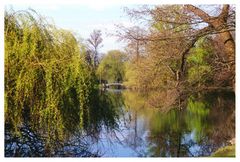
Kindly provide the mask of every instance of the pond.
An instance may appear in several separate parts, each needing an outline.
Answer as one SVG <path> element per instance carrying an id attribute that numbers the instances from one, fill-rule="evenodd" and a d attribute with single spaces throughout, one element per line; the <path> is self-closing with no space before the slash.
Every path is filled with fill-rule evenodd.
<path id="1" fill-rule="evenodd" d="M 110 90 L 99 93 L 96 97 L 100 98 L 95 102 L 99 102 L 95 107 L 84 116 L 86 122 L 84 127 L 79 126 L 79 117 L 76 110 L 66 108 L 61 115 L 63 122 L 63 130 L 61 135 L 56 131 L 48 137 L 50 129 L 46 132 L 47 128 L 37 126 L 37 122 L 33 122 L 35 119 L 26 116 L 24 122 L 18 124 L 18 131 L 14 131 L 14 125 L 5 122 L 5 156 L 8 157 L 18 156 L 23 157 L 53 157 L 144 157 L 182 157 L 209 156 L 219 148 L 229 144 L 229 140 L 235 137 L 235 95 L 231 92 L 220 92 L 198 93 L 187 96 L 185 107 L 180 109 L 174 107 L 168 111 L 162 111 L 158 108 L 153 108 L 148 106 L 149 95 L 146 95 L 128 90 Z"/>

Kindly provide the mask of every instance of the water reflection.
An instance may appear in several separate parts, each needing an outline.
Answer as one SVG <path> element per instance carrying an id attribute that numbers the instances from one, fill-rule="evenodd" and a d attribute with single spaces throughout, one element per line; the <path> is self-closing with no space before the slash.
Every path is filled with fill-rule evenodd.
<path id="1" fill-rule="evenodd" d="M 91 96 L 88 109 L 85 109 L 82 117 L 84 122 L 80 125 L 80 115 L 79 104 L 80 104 L 74 96 L 74 91 L 72 97 L 67 96 L 63 97 L 65 106 L 61 104 L 60 117 L 62 124 L 52 122 L 52 124 L 50 128 L 43 123 L 36 124 L 38 119 L 25 112 L 23 113 L 24 117 L 24 123 L 11 123 L 7 118 L 5 121 L 5 156 L 9 157 L 14 156 L 101 156 L 101 154 L 98 150 L 92 151 L 90 147 L 92 143 L 98 141 L 100 137 L 100 133 L 103 129 L 108 131 L 113 130 L 118 126 L 117 122 L 119 118 L 119 106 L 122 101 L 120 97 L 116 94 L 98 92 L 96 91 L 95 95 Z M 36 150 L 36 149 L 40 150 L 39 154 Z"/>
<path id="2" fill-rule="evenodd" d="M 186 109 L 180 110 L 174 109 L 170 111 L 165 115 L 160 113 L 154 117 L 151 121 L 149 141 L 151 142 L 151 146 L 148 152 L 153 156 L 207 156 L 209 155 L 218 148 L 227 144 L 227 141 L 235 136 L 234 111 L 234 95 L 230 93 L 224 94 L 220 93 L 210 93 L 206 94 L 198 94 L 190 96 L 187 101 Z M 222 128 L 225 124 L 229 126 L 229 127 Z M 217 138 L 213 137 L 218 134 Z M 219 127 L 222 129 L 215 129 Z"/>
<path id="3" fill-rule="evenodd" d="M 70 101 L 65 98 L 63 103 L 66 103 L 67 107 L 62 106 L 61 112 L 61 116 L 63 123 L 63 137 L 56 138 L 49 140 L 46 134 L 46 128 L 36 127 L 31 120 L 26 120 L 23 124 L 19 124 L 20 131 L 16 132 L 12 123 L 5 123 L 5 156 L 69 156 L 73 157 L 78 156 L 88 157 L 105 156 L 117 157 L 122 156 L 154 156 L 158 157 L 193 156 L 208 156 L 217 149 L 222 146 L 227 145 L 229 140 L 235 136 L 235 98 L 234 93 L 228 92 L 219 92 L 200 94 L 193 94 L 187 97 L 185 108 L 180 110 L 176 107 L 167 112 L 160 111 L 158 108 L 153 108 L 148 105 L 149 95 L 145 95 L 125 90 L 123 91 L 111 91 L 95 93 L 95 95 L 91 96 L 89 107 L 84 114 L 84 125 L 79 125 L 80 120 L 78 105 Z"/>

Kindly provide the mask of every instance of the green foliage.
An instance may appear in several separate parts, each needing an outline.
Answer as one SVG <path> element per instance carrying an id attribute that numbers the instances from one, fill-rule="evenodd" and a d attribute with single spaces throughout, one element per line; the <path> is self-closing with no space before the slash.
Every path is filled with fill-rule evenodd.
<path id="1" fill-rule="evenodd" d="M 190 54 L 187 59 L 188 67 L 188 81 L 193 84 L 198 83 L 198 84 L 202 83 L 203 84 L 211 80 L 213 74 L 212 72 L 212 68 L 209 61 L 211 59 L 212 53 L 212 49 L 208 46 L 206 46 L 207 42 L 207 40 L 206 38 L 202 38 L 196 43 L 196 47 L 190 50 Z"/>
<path id="2" fill-rule="evenodd" d="M 88 114 L 90 101 L 89 97 L 94 93 L 94 89 L 96 82 L 95 76 L 90 67 L 88 67 L 83 58 L 85 52 L 82 44 L 75 38 L 71 32 L 64 30 L 60 30 L 49 24 L 40 16 L 33 11 L 24 11 L 20 12 L 8 11 L 5 14 L 5 29 L 4 33 L 5 39 L 5 122 L 12 124 L 15 128 L 16 133 L 19 127 L 27 115 L 24 111 L 29 111 L 29 115 L 32 120 L 32 124 L 38 128 L 42 128 L 50 139 L 63 138 L 64 122 L 61 114 L 66 108 L 75 110 L 79 115 L 79 126 L 83 127 L 86 114 Z"/>
<path id="3" fill-rule="evenodd" d="M 198 66 L 189 68 L 188 73 L 188 81 L 193 82 L 191 83 L 198 82 L 204 82 L 209 78 L 206 78 L 210 75 L 208 74 L 211 74 L 211 67 L 206 65 L 202 65 Z"/>
<path id="4" fill-rule="evenodd" d="M 193 86 L 210 86 L 214 84 L 214 76 L 216 72 L 216 62 L 217 62 L 215 49 L 214 51 L 214 41 L 212 37 L 204 36 L 206 37 L 201 37 L 192 30 L 196 24 L 189 23 L 192 21 L 192 15 L 188 15 L 183 5 L 163 5 L 145 9 L 139 9 L 138 12 L 134 11 L 129 15 L 136 19 L 139 15 L 139 18 L 147 17 L 151 19 L 149 26 L 149 28 L 144 28 L 145 32 L 141 34 L 141 30 L 135 30 L 131 29 L 127 30 L 125 38 L 129 42 L 127 48 L 129 52 L 134 58 L 127 64 L 126 73 L 125 84 L 130 87 L 147 90 L 157 89 L 166 90 L 175 88 L 178 85 L 183 85 L 182 88 L 184 88 L 184 84 Z M 131 37 L 137 37 L 138 39 L 134 39 Z M 194 41 L 198 38 L 197 42 Z"/>
<path id="5" fill-rule="evenodd" d="M 140 87 L 140 84 L 138 78 L 139 76 L 137 72 L 138 68 L 137 70 L 136 64 L 130 63 L 131 62 L 126 62 L 125 65 L 125 74 L 124 85 L 127 85 L 125 86 L 133 88 Z"/>
<path id="6" fill-rule="evenodd" d="M 100 80 L 106 80 L 109 82 L 116 82 L 123 81 L 124 77 L 124 63 L 126 60 L 126 55 L 123 53 L 117 50 L 113 50 L 111 51 L 110 51 L 105 55 L 101 61 L 97 70 L 97 74 Z"/>

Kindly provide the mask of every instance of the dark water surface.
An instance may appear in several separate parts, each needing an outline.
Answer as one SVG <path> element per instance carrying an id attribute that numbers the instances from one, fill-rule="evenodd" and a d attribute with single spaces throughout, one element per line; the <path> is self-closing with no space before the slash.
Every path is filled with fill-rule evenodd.
<path id="1" fill-rule="evenodd" d="M 196 94 L 188 96 L 186 100 L 185 108 L 180 109 L 174 108 L 167 112 L 160 111 L 158 108 L 150 108 L 147 103 L 148 97 L 139 93 L 126 90 L 121 91 L 117 90 L 112 90 L 102 93 L 96 97 L 100 97 L 99 104 L 90 111 L 87 117 L 84 116 L 86 122 L 84 126 L 79 126 L 79 117 L 76 110 L 72 109 L 64 109 L 61 114 L 64 127 L 63 134 L 54 136 L 54 139 L 47 135 L 45 128 L 41 129 L 30 122 L 35 119 L 26 119 L 22 124 L 18 123 L 19 130 L 15 133 L 13 124 L 5 123 L 5 156 L 9 157 L 16 156 L 36 156 L 38 157 L 45 156 L 92 157 L 100 156 L 111 157 L 159 157 L 208 156 L 219 148 L 228 144 L 228 141 L 235 137 L 235 94 L 228 92 L 214 92 L 202 94 Z"/>

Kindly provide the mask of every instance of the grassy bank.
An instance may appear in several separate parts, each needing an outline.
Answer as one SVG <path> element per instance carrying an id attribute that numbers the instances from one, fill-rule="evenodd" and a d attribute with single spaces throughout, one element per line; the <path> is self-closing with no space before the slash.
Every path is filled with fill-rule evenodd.
<path id="1" fill-rule="evenodd" d="M 235 145 L 230 145 L 232 146 L 226 146 L 219 149 L 210 156 L 214 157 L 235 157 Z"/>

